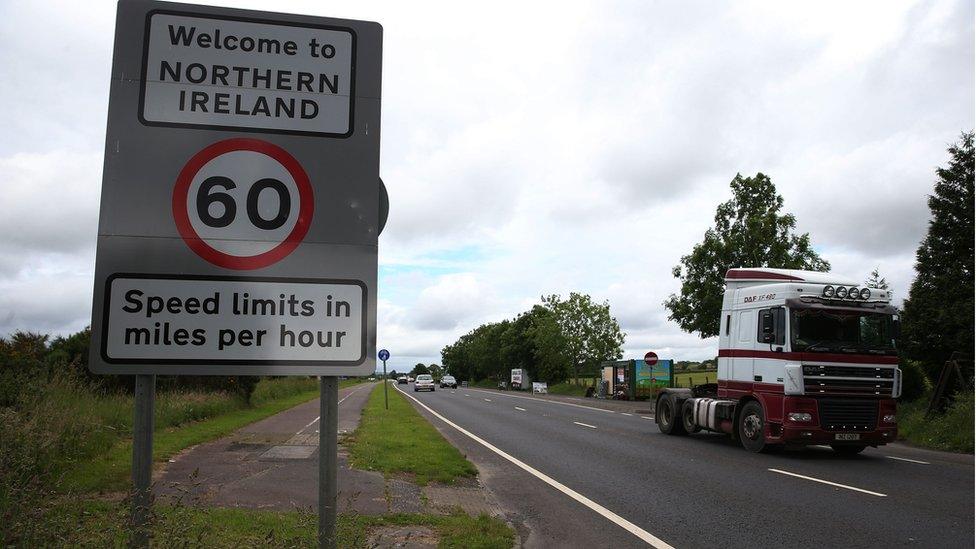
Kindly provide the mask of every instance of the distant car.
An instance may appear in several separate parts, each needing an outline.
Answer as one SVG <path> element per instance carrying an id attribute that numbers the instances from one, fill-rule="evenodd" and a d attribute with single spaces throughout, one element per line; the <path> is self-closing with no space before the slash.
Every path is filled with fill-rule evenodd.
<path id="1" fill-rule="evenodd" d="M 415 383 L 414 391 L 426 390 L 435 391 L 435 384 L 433 379 L 431 375 L 426 374 L 422 374 L 417 376 Z"/>
<path id="2" fill-rule="evenodd" d="M 440 383 L 440 387 L 443 388 L 448 387 L 453 388 L 457 388 L 457 381 L 452 375 L 446 375 L 441 378 Z"/>
<path id="3" fill-rule="evenodd" d="M 371 382 L 376 380 L 376 378 L 374 377 L 368 377 L 367 380 Z"/>
<path id="4" fill-rule="evenodd" d="M 413 377 L 409 376 L 407 378 L 408 383 L 412 383 L 416 380 Z"/>
<path id="5" fill-rule="evenodd" d="M 399 376 L 397 379 L 397 383 L 400 384 L 406 384 L 408 383 L 408 379 L 407 376 Z"/>

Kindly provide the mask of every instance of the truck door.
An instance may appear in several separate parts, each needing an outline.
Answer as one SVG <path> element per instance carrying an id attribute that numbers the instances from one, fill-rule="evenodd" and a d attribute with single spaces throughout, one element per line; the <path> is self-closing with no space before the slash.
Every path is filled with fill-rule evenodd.
<path id="1" fill-rule="evenodd" d="M 740 352 L 731 362 L 731 379 L 740 382 L 753 382 L 753 375 L 754 359 L 750 356 L 740 356 L 746 354 L 754 349 L 756 315 L 754 310 L 741 310 L 735 312 L 737 318 L 733 349 Z M 741 351 L 746 351 L 747 353 L 741 353 Z"/>

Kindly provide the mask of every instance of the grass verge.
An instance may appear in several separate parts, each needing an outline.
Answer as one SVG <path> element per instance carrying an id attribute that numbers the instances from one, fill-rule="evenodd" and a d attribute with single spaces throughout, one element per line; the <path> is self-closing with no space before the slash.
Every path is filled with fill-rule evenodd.
<path id="1" fill-rule="evenodd" d="M 475 477 L 477 469 L 455 448 L 445 440 L 430 423 L 417 412 L 404 396 L 391 385 L 389 392 L 389 410 L 385 410 L 382 385 L 378 385 L 373 391 L 364 409 L 358 429 L 346 439 L 352 465 L 359 469 L 380 471 L 387 475 L 402 473 L 411 474 L 416 484 L 425 485 L 431 481 L 449 484 L 462 477 Z"/>
<path id="2" fill-rule="evenodd" d="M 932 449 L 956 452 L 974 453 L 974 393 L 968 392 L 958 394 L 944 414 L 926 418 L 925 415 L 931 395 L 926 395 L 912 402 L 899 405 L 899 437 L 914 445 Z"/>
<path id="3" fill-rule="evenodd" d="M 316 547 L 317 516 L 305 511 L 282 512 L 241 509 L 207 508 L 156 505 L 152 519 L 152 544 L 161 547 Z M 45 514 L 43 523 L 37 523 L 33 529 L 21 532 L 17 539 L 0 540 L 4 545 L 122 547 L 126 545 L 129 533 L 127 526 L 129 512 L 126 502 L 110 502 L 93 500 L 58 503 Z M 428 526 L 440 536 L 439 546 L 453 548 L 510 548 L 514 539 L 513 532 L 501 520 L 487 516 L 471 517 L 462 513 L 450 515 L 400 514 L 379 516 L 339 515 L 337 527 L 338 546 L 353 548 L 367 547 L 370 530 L 382 526 L 395 525 L 404 526 L 413 525 Z"/>
<path id="4" fill-rule="evenodd" d="M 153 461 L 166 460 L 186 448 L 222 437 L 242 427 L 318 397 L 318 380 L 303 378 L 281 378 L 260 381 L 252 398 L 252 407 L 225 408 L 219 413 L 200 420 L 175 425 L 171 422 L 165 422 L 161 428 L 157 427 L 153 442 Z M 129 488 L 131 469 L 132 440 L 128 437 L 118 442 L 108 450 L 96 456 L 76 463 L 65 470 L 58 487 L 61 493 L 121 491 Z M 340 381 L 340 389 L 361 382 L 351 379 Z M 122 406 L 132 416 L 132 398 Z M 165 403 L 170 398 L 163 393 L 160 400 Z M 157 403 L 157 421 L 162 407 Z"/>
<path id="5" fill-rule="evenodd" d="M 588 385 L 577 385 L 571 381 L 548 386 L 547 390 L 548 394 L 584 397 Z"/>

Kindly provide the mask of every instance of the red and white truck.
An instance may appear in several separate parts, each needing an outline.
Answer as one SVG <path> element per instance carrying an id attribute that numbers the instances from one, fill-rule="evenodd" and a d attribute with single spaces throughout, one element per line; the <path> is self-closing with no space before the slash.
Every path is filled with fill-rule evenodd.
<path id="1" fill-rule="evenodd" d="M 901 377 L 895 343 L 899 329 L 898 311 L 891 305 L 891 291 L 864 287 L 849 279 L 829 273 L 767 268 L 735 268 L 727 271 L 720 329 L 717 383 L 687 388 L 664 389 L 656 403 L 656 422 L 662 432 L 676 436 L 703 430 L 726 433 L 739 440 L 747 450 L 758 452 L 789 445 L 830 445 L 837 452 L 854 455 L 868 446 L 880 446 L 897 439 L 896 398 L 901 394 Z"/>

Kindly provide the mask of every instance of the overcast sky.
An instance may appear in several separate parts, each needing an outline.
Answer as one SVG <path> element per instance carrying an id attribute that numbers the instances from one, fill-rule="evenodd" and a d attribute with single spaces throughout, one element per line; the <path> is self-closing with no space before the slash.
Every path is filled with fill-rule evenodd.
<path id="1" fill-rule="evenodd" d="M 440 360 L 440 349 L 483 322 L 510 318 L 539 300 L 541 294 L 581 291 L 607 301 L 626 334 L 626 356 L 635 358 L 651 348 L 664 358 L 701 359 L 716 355 L 716 342 L 680 332 L 660 303 L 680 286 L 669 271 L 711 225 L 716 205 L 730 197 L 728 182 L 737 174 L 769 173 L 802 230 L 837 271 L 862 280 L 877 266 L 902 300 L 912 280 L 914 252 L 925 232 L 935 167 L 946 162 L 945 147 L 974 126 L 974 12 L 972 0 L 920 2 L 728 2 L 644 1 L 609 3 L 321 2 L 239 0 L 212 4 L 378 21 L 385 27 L 381 174 L 392 199 L 389 223 L 380 240 L 379 345 L 392 351 L 391 368 Z M 0 236 L 0 336 L 19 329 L 58 333 L 77 331 L 89 323 L 115 2 L 57 2 L 0 0 Z"/>

